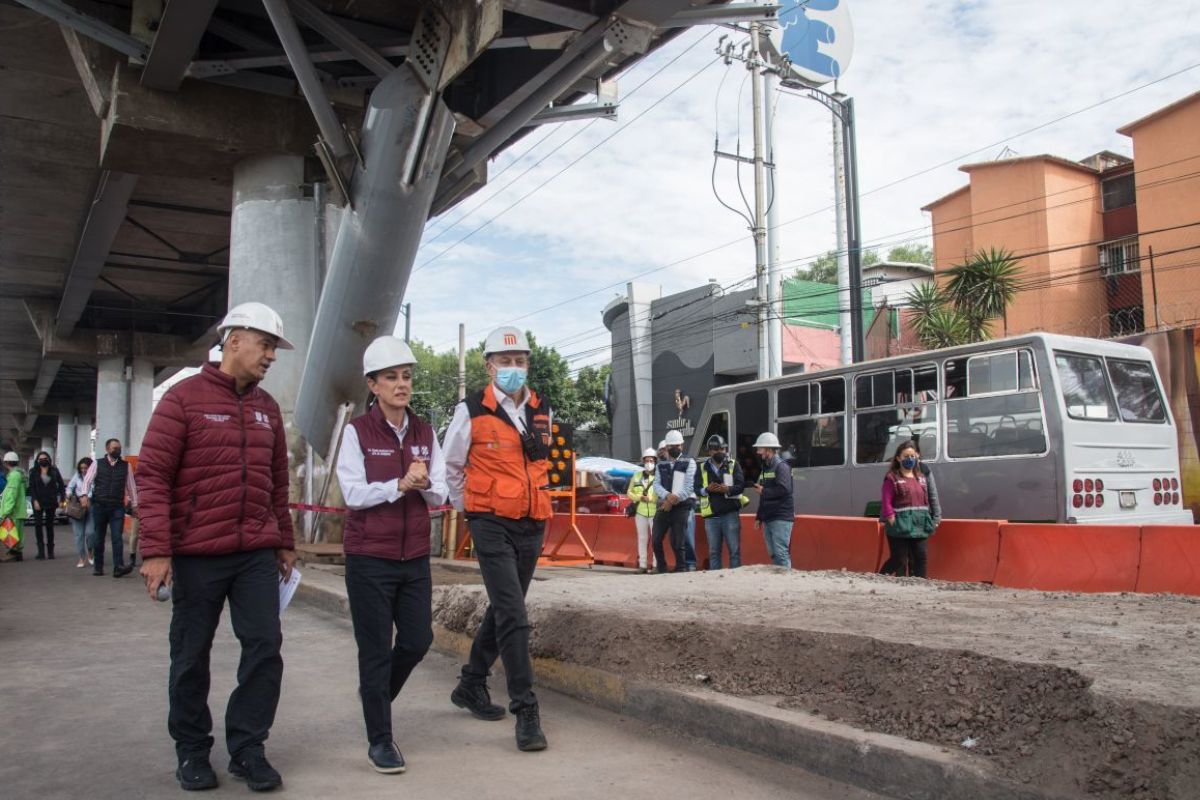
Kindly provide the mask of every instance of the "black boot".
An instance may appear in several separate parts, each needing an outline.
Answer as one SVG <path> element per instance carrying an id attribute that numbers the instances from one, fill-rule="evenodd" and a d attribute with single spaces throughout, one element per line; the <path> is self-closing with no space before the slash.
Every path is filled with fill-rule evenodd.
<path id="1" fill-rule="evenodd" d="M 235 778 L 246 782 L 249 789 L 253 791 L 270 791 L 282 785 L 282 779 L 280 775 L 270 764 L 261 750 L 251 750 L 232 757 L 228 767 L 229 773 Z"/>
<path id="2" fill-rule="evenodd" d="M 547 741 L 541 728 L 539 708 L 536 704 L 521 708 L 516 713 L 516 728 L 515 732 L 518 749 L 525 751 L 539 751 L 547 748 Z"/>
<path id="3" fill-rule="evenodd" d="M 489 693 L 486 685 L 464 683 L 460 680 L 459 684 L 452 693 L 450 699 L 455 706 L 467 709 L 474 716 L 479 719 L 492 721 L 504 718 L 505 714 L 504 708 L 491 702 Z"/>
<path id="4" fill-rule="evenodd" d="M 176 777 L 182 789 L 189 791 L 205 790 L 217 787 L 218 781 L 207 755 L 188 756 L 181 760 L 176 772 Z"/>

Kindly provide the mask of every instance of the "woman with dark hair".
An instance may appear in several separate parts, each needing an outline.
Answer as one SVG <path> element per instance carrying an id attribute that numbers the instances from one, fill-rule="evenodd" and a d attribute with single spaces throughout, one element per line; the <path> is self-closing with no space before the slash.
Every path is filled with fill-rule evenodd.
<path id="1" fill-rule="evenodd" d="M 48 452 L 42 451 L 37 454 L 35 462 L 29 473 L 29 492 L 32 502 L 37 550 L 35 560 L 54 559 L 54 529 L 55 515 L 59 504 L 65 500 L 65 484 L 59 471 Z"/>
<path id="2" fill-rule="evenodd" d="M 76 568 L 83 568 L 93 563 L 92 552 L 94 529 L 91 513 L 82 505 L 80 498 L 86 496 L 83 485 L 86 472 L 93 462 L 92 458 L 85 456 L 77 464 L 77 470 L 66 487 L 66 494 L 68 498 L 68 515 L 74 534 L 78 557 Z M 78 518 L 72 512 L 72 506 L 78 509 Z M 70 503 L 73 498 L 74 504 Z"/>
<path id="3" fill-rule="evenodd" d="M 941 514 L 931 509 L 932 472 L 920 464 L 918 450 L 912 442 L 904 442 L 899 445 L 892 458 L 889 470 L 883 482 L 880 515 L 885 525 L 891 556 L 881 571 L 886 574 L 909 575 L 926 578 L 927 552 L 927 539 L 935 532 Z"/>

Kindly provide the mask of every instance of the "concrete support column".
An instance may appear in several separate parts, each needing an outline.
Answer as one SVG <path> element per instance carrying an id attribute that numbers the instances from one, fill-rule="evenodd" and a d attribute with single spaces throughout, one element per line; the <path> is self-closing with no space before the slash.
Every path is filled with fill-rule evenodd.
<path id="1" fill-rule="evenodd" d="M 70 480 L 67 476 L 68 469 L 74 471 L 74 466 L 78 459 L 76 444 L 76 418 L 74 414 L 59 415 L 57 429 L 56 452 L 57 450 L 56 461 L 59 465 L 65 480 Z"/>
<path id="2" fill-rule="evenodd" d="M 129 430 L 129 384 L 126 378 L 126 359 L 122 357 L 99 359 L 97 373 L 96 427 L 97 439 L 97 450 L 103 452 L 104 442 L 110 438 L 118 438 L 124 445 L 128 442 Z"/>
<path id="3" fill-rule="evenodd" d="M 77 414 L 75 425 L 75 461 L 85 456 L 94 458 L 95 454 L 92 442 L 93 420 L 90 414 Z"/>
<path id="4" fill-rule="evenodd" d="M 154 365 L 146 359 L 134 358 L 132 364 L 132 375 L 128 385 L 129 389 L 129 427 L 128 440 L 124 442 L 126 452 L 135 455 L 140 453 L 142 442 L 151 416 L 154 388 Z"/>

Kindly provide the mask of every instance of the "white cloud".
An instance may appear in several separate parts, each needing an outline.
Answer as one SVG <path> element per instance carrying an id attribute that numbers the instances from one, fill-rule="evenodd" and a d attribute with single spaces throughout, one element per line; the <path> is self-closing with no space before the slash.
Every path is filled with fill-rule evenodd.
<path id="1" fill-rule="evenodd" d="M 746 70 L 715 63 L 628 127 L 629 121 L 713 61 L 716 31 L 688 31 L 620 79 L 624 94 L 698 39 L 706 38 L 622 104 L 618 123 L 596 122 L 506 189 L 505 184 L 588 123 L 568 123 L 547 135 L 537 131 L 492 163 L 493 183 L 433 224 L 426 239 L 445 231 L 437 240 L 421 248 L 419 266 L 488 219 L 495 221 L 414 275 L 407 294 L 414 307 L 414 336 L 446 348 L 457 342 L 457 322 L 465 321 L 472 342 L 495 325 L 584 294 L 577 300 L 519 320 L 546 344 L 564 340 L 563 353 L 580 354 L 580 363 L 604 357 L 601 310 L 618 289 L 603 288 L 656 269 L 641 279 L 661 283 L 668 294 L 715 279 L 727 284 L 752 274 L 755 256 L 744 220 L 718 205 L 710 185 L 715 118 L 719 123 L 722 150 L 733 150 L 739 137 L 743 154 L 752 148 Z M 1005 145 L 1024 155 L 1047 152 L 1077 159 L 1105 148 L 1130 154 L 1129 141 L 1114 129 L 1197 89 L 1199 68 L 1016 139 L 1010 136 L 1190 65 L 1200 50 L 1200 0 L 1155 3 L 1151 12 L 1117 0 L 983 0 L 972 2 L 861 0 L 853 4 L 856 40 L 855 57 L 839 89 L 856 98 L 864 242 L 929 238 L 922 205 L 966 183 L 959 164 L 994 158 Z M 835 246 L 829 113 L 815 102 L 795 97 L 780 97 L 776 132 L 782 260 L 800 263 Z M 718 171 L 720 196 L 735 206 L 741 202 L 730 162 L 722 162 Z M 947 160 L 953 162 L 880 192 L 870 191 Z M 740 238 L 745 241 L 673 266 L 666 266 Z M 498 218 L 496 214 L 537 186 L 537 191 Z M 552 179 L 565 165 L 593 147 L 594 152 Z M 753 177 L 743 168 L 743 186 L 750 197 Z"/>

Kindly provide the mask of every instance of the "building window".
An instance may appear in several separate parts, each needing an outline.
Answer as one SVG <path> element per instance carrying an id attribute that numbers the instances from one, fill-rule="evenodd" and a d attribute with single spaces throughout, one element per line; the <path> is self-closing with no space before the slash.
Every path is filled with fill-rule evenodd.
<path id="1" fill-rule="evenodd" d="M 1099 246 L 1099 262 L 1102 276 L 1109 277 L 1126 273 L 1134 273 L 1140 271 L 1140 263 L 1138 241 L 1135 237 L 1117 241 L 1107 242 Z"/>
<path id="2" fill-rule="evenodd" d="M 1108 211 L 1132 205 L 1136 202 L 1134 173 L 1130 173 L 1103 181 L 1102 186 L 1103 210 Z"/>

